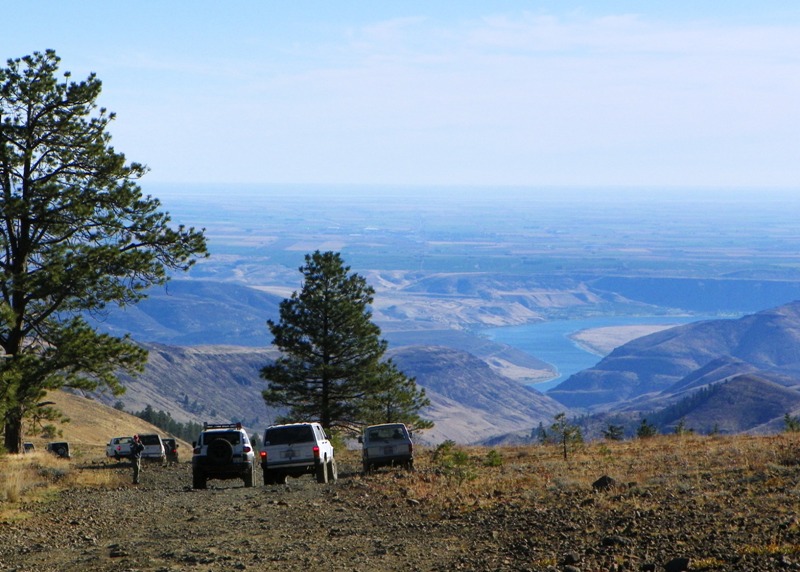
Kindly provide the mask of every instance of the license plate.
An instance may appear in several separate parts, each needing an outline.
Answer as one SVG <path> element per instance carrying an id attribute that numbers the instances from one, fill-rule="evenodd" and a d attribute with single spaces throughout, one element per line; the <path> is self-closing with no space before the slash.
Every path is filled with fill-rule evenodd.
<path id="1" fill-rule="evenodd" d="M 292 459 L 295 455 L 295 452 L 292 450 L 282 451 L 282 458 Z"/>
<path id="2" fill-rule="evenodd" d="M 393 446 L 387 446 L 383 448 L 383 454 L 385 455 L 389 455 L 393 454 Z"/>

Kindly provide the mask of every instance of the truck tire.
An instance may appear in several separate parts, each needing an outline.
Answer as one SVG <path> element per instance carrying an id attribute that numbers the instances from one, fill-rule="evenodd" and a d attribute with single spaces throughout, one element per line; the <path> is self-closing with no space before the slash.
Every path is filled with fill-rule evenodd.
<path id="1" fill-rule="evenodd" d="M 227 464 L 231 462 L 233 457 L 233 447 L 231 443 L 225 439 L 217 438 L 209 444 L 207 452 L 208 459 L 215 464 Z"/>
<path id="2" fill-rule="evenodd" d="M 335 458 L 332 458 L 328 465 L 328 478 L 329 482 L 336 482 L 338 479 L 338 470 Z"/>
<path id="3" fill-rule="evenodd" d="M 321 460 L 315 467 L 316 479 L 317 483 L 324 484 L 328 482 L 328 476 L 327 463 Z"/>
<path id="4" fill-rule="evenodd" d="M 207 481 L 205 475 L 200 474 L 196 473 L 193 473 L 193 489 L 207 489 Z"/>

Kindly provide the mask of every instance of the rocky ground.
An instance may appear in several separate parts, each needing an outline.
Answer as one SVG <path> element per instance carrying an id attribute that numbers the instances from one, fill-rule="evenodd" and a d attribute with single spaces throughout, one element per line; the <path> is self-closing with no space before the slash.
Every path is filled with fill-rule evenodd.
<path id="1" fill-rule="evenodd" d="M 185 463 L 169 467 L 146 466 L 141 486 L 124 483 L 107 488 L 65 488 L 53 500 L 22 505 L 24 518 L 0 523 L 0 571 L 226 571 L 230 570 L 429 571 L 671 571 L 692 570 L 763 571 L 800 569 L 800 468 L 785 457 L 762 463 L 755 448 L 725 442 L 677 447 L 673 439 L 662 444 L 637 453 L 633 444 L 619 450 L 599 445 L 586 453 L 586 460 L 561 461 L 556 450 L 543 447 L 504 450 L 495 464 L 482 462 L 486 451 L 473 452 L 470 464 L 420 462 L 416 473 L 385 469 L 365 478 L 357 473 L 358 464 L 340 460 L 339 482 L 320 486 L 310 476 L 289 480 L 288 485 L 244 488 L 241 481 L 210 481 L 208 490 L 191 490 L 191 466 Z M 82 470 L 113 471 L 127 482 L 129 466 L 97 463 Z M 597 483 L 591 473 L 604 467 L 614 470 L 618 478 Z"/>

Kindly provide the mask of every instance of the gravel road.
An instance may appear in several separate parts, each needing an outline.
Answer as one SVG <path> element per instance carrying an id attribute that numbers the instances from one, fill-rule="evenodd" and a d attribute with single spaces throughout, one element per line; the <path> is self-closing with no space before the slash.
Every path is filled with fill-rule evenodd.
<path id="1" fill-rule="evenodd" d="M 800 569 L 800 518 L 797 499 L 800 488 L 800 466 L 767 465 L 752 470 L 724 469 L 714 473 L 698 472 L 690 467 L 675 478 L 638 484 L 627 483 L 602 492 L 584 484 L 550 484 L 546 487 L 512 491 L 487 489 L 453 503 L 436 502 L 436 488 L 448 484 L 431 468 L 413 473 L 388 469 L 366 478 L 357 473 L 357 466 L 339 460 L 339 482 L 320 485 L 310 476 L 289 480 L 288 485 L 244 487 L 241 481 L 210 481 L 208 490 L 192 490 L 190 465 L 145 466 L 142 484 L 105 489 L 64 489 L 53 502 L 38 502 L 22 507 L 25 518 L 0 524 L 0 571 L 229 571 L 234 570 L 327 571 L 498 571 L 593 572 L 713 570 L 752 572 Z M 98 464 L 94 470 L 115 471 L 128 480 L 131 469 L 124 464 Z M 505 473 L 537 471 L 536 465 L 517 465 L 503 469 Z M 408 491 L 424 491 L 429 485 L 430 497 L 414 498 Z"/>
<path id="2" fill-rule="evenodd" d="M 30 517 L 18 522 L 0 525 L 0 570 L 32 571 L 141 570 L 173 571 L 274 570 L 294 571 L 321 570 L 451 570 L 475 542 L 457 522 L 428 522 L 418 510 L 375 498 L 362 478 L 341 467 L 339 482 L 320 486 L 311 476 L 289 479 L 288 485 L 245 488 L 240 480 L 210 481 L 208 490 L 192 490 L 190 465 L 185 463 L 168 467 L 145 465 L 141 486 L 126 485 L 112 490 L 64 490 L 56 502 L 29 505 Z M 97 468 L 130 473 L 127 463 Z"/>

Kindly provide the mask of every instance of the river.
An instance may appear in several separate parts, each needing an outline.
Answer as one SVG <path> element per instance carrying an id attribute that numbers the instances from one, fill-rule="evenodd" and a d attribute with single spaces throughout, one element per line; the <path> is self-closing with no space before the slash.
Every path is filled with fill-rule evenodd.
<path id="1" fill-rule="evenodd" d="M 553 321 L 521 326 L 494 328 L 482 331 L 486 336 L 493 341 L 514 347 L 552 365 L 558 371 L 558 376 L 546 381 L 532 384 L 539 391 L 546 392 L 579 371 L 592 367 L 601 361 L 602 357 L 588 351 L 572 340 L 569 336 L 582 330 L 613 326 L 646 325 L 676 325 L 716 318 L 708 316 L 651 316 L 635 317 L 625 316 Z"/>

